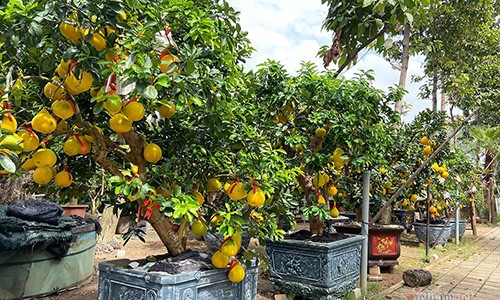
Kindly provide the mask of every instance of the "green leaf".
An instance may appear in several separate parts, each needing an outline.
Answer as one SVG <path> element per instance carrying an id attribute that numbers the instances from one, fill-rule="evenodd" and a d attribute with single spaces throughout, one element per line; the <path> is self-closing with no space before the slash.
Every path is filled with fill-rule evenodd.
<path id="1" fill-rule="evenodd" d="M 11 160 L 11 158 L 5 155 L 0 155 L 0 166 L 2 166 L 4 170 L 6 170 L 12 173 L 13 173 L 16 171 L 16 167 L 15 163 Z"/>
<path id="2" fill-rule="evenodd" d="M 363 8 L 366 7 L 370 6 L 375 0 L 364 0 L 363 4 Z"/>
<path id="3" fill-rule="evenodd" d="M 22 151 L 24 150 L 19 144 L 15 143 L 3 143 L 0 147 L 0 148 L 7 149 L 13 151 Z"/>
<path id="4" fill-rule="evenodd" d="M 158 93 L 155 87 L 151 85 L 148 85 L 144 90 L 143 96 L 148 99 L 153 100 L 151 99 L 156 99 L 158 95 Z"/>
<path id="5" fill-rule="evenodd" d="M 170 77 L 166 74 L 161 74 L 157 77 L 156 84 L 157 84 L 164 87 L 170 87 L 170 83 L 171 81 Z"/>

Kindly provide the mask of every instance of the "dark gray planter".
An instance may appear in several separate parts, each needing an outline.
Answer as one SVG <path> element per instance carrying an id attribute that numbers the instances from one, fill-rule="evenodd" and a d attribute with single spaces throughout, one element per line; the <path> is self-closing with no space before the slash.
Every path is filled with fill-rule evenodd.
<path id="1" fill-rule="evenodd" d="M 429 247 L 435 244 L 438 237 L 443 227 L 445 227 L 445 224 L 429 224 Z M 426 223 L 419 223 L 415 222 L 413 224 L 416 236 L 419 241 L 425 244 L 426 242 Z M 441 237 L 437 242 L 438 245 L 444 245 L 450 237 L 451 231 L 451 227 L 448 223 Z"/>
<path id="2" fill-rule="evenodd" d="M 266 243 L 266 251 L 269 258 L 269 268 L 270 280 L 274 283 L 276 290 L 296 295 L 302 295 L 312 299 L 335 299 L 348 293 L 355 288 L 360 275 L 360 264 L 363 236 L 354 236 L 343 240 L 329 243 L 320 243 L 307 241 L 285 240 L 273 242 L 269 240 Z"/>
<path id="3" fill-rule="evenodd" d="M 232 283 L 227 278 L 227 269 L 220 269 L 179 274 L 173 275 L 163 272 L 148 272 L 140 270 L 126 269 L 131 260 L 124 259 L 102 262 L 99 265 L 99 279 L 98 300 L 105 300 L 180 300 L 233 300 L 237 299 L 248 300 L 255 300 L 257 292 L 258 269 L 258 265 L 255 261 L 250 268 L 246 268 L 246 275 L 244 280 L 239 283 Z"/>
<path id="4" fill-rule="evenodd" d="M 393 212 L 393 224 L 397 224 L 403 226 L 407 231 L 407 233 L 410 233 L 413 226 L 415 213 L 414 211 L 410 211 L 406 209 L 394 209 Z"/>
<path id="5" fill-rule="evenodd" d="M 460 219 L 459 222 L 459 239 L 461 239 L 465 232 L 467 224 L 467 220 L 463 219 Z M 450 224 L 451 228 L 450 239 L 455 237 L 455 219 L 453 218 L 451 219 L 450 220 Z"/>

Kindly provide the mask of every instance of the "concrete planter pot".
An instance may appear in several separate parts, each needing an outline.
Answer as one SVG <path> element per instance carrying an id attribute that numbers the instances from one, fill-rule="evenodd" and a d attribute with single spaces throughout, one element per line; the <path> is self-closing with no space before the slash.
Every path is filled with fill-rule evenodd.
<path id="1" fill-rule="evenodd" d="M 467 220 L 463 219 L 460 219 L 459 222 L 459 239 L 461 239 L 465 232 L 467 225 Z M 451 219 L 450 220 L 450 224 L 451 228 L 450 239 L 455 237 L 455 219 L 453 218 Z"/>
<path id="2" fill-rule="evenodd" d="M 269 276 L 276 289 L 282 292 L 305 296 L 309 299 L 336 299 L 348 293 L 355 288 L 360 275 L 360 264 L 363 236 L 354 236 L 346 239 L 329 243 L 322 243 L 307 241 L 287 240 L 266 242 L 266 251 L 269 258 Z"/>
<path id="3" fill-rule="evenodd" d="M 402 226 L 406 229 L 408 233 L 410 233 L 413 227 L 413 225 L 415 217 L 415 212 L 404 209 L 394 209 L 393 212 L 393 224 L 397 224 Z"/>
<path id="4" fill-rule="evenodd" d="M 174 275 L 163 272 L 150 272 L 139 270 L 128 269 L 127 266 L 132 261 L 125 259 L 102 262 L 99 265 L 99 277 L 98 300 L 120 300 L 124 299 L 133 300 L 177 300 L 181 299 L 190 300 L 233 300 L 237 299 L 246 300 L 255 300 L 257 292 L 258 268 L 258 263 L 254 262 L 251 267 L 246 268 L 246 275 L 244 280 L 239 283 L 232 283 L 227 278 L 227 269 L 222 269 L 185 273 Z"/>
<path id="5" fill-rule="evenodd" d="M 396 225 L 377 225 L 369 228 L 368 243 L 368 262 L 369 266 L 393 266 L 398 264 L 398 259 L 400 255 L 400 239 L 401 233 L 406 229 L 402 226 Z M 348 234 L 361 234 L 361 227 L 347 224 L 338 224 L 333 226 L 337 232 Z"/>
<path id="6" fill-rule="evenodd" d="M 93 265 L 96 240 L 96 233 L 94 225 L 83 225 L 72 229 L 74 240 L 71 244 L 67 254 L 60 259 L 56 259 L 48 251 L 34 252 L 28 249 L 13 251 L 0 251 L 0 298 L 5 300 L 38 297 L 49 295 L 63 291 L 70 288 L 79 287 L 87 283 L 91 280 L 94 269 Z"/>
<path id="7" fill-rule="evenodd" d="M 451 231 L 451 227 L 449 223 L 445 228 L 445 224 L 429 224 L 429 246 L 433 245 L 437 242 L 438 245 L 444 245 L 450 237 Z M 419 223 L 415 222 L 413 225 L 417 239 L 421 242 L 425 244 L 426 242 L 426 223 Z M 437 239 L 440 233 L 443 228 L 445 229 L 442 235 L 438 241 Z"/>

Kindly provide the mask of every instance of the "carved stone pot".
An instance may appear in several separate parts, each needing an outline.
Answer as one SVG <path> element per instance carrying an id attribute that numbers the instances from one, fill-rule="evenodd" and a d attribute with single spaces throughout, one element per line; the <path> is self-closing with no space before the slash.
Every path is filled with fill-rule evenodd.
<path id="1" fill-rule="evenodd" d="M 444 245 L 448 240 L 450 236 L 451 232 L 451 225 L 449 224 L 445 227 L 445 224 L 429 224 L 429 246 L 433 246 L 435 243 L 439 245 Z M 415 222 L 413 225 L 415 230 L 416 238 L 422 243 L 426 244 L 426 223 Z M 444 231 L 438 241 L 438 238 L 440 233 L 443 228 L 445 228 Z"/>
<path id="2" fill-rule="evenodd" d="M 459 239 L 461 239 L 464 234 L 466 230 L 467 224 L 467 220 L 465 219 L 459 219 Z M 456 230 L 455 223 L 455 218 L 451 218 L 450 221 L 451 231 L 450 235 L 450 239 L 453 238 L 455 238 L 455 228 Z"/>
<path id="3" fill-rule="evenodd" d="M 269 272 L 270 278 L 277 290 L 287 293 L 305 296 L 309 299 L 336 299 L 348 293 L 355 288 L 360 275 L 360 264 L 363 236 L 354 236 L 346 239 L 329 243 L 322 243 L 307 241 L 287 240 L 266 242 L 266 251 L 269 258 Z"/>
<path id="4" fill-rule="evenodd" d="M 99 277 L 98 300 L 176 300 L 180 299 L 187 300 L 232 300 L 236 299 L 247 300 L 255 300 L 257 292 L 258 264 L 254 261 L 252 265 L 246 269 L 246 275 L 243 281 L 236 283 L 230 282 L 227 278 L 227 269 L 220 269 L 186 273 L 175 275 L 163 272 L 149 272 L 141 270 L 128 269 L 127 266 L 131 261 L 127 259 L 108 261 L 99 263 Z"/>
<path id="5" fill-rule="evenodd" d="M 400 239 L 401 233 L 406 229 L 402 226 L 398 225 L 376 225 L 369 228 L 368 243 L 368 263 L 370 267 L 375 266 L 393 266 L 398 264 L 398 259 L 400 255 Z M 337 232 L 348 234 L 361 234 L 361 227 L 348 224 L 337 224 L 333 226 Z"/>

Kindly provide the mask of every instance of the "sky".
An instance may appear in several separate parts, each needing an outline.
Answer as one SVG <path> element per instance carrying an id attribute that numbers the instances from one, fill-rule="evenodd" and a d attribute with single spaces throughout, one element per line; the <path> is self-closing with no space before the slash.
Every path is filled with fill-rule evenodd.
<path id="1" fill-rule="evenodd" d="M 320 0 L 227 0 L 236 10 L 240 11 L 240 22 L 242 29 L 248 32 L 248 37 L 256 50 L 246 65 L 246 69 L 256 69 L 257 65 L 269 59 L 280 61 L 290 74 L 294 74 L 299 68 L 302 61 L 312 61 L 322 70 L 322 58 L 316 56 L 319 49 L 322 45 L 331 45 L 332 33 L 320 29 L 327 12 L 327 6 L 322 4 Z M 356 65 L 341 75 L 351 79 L 360 70 L 373 70 L 375 74 L 374 86 L 385 91 L 391 86 L 399 83 L 399 71 L 395 70 L 385 59 L 370 50 L 359 53 L 361 58 Z M 414 83 L 411 79 L 413 75 L 419 76 L 423 74 L 422 63 L 423 57 L 410 57 L 406 89 L 408 93 L 403 99 L 413 107 L 402 119 L 410 122 L 417 113 L 431 106 L 431 100 L 422 100 L 418 98 L 420 83 Z M 330 68 L 336 68 L 335 64 L 331 64 Z"/>

